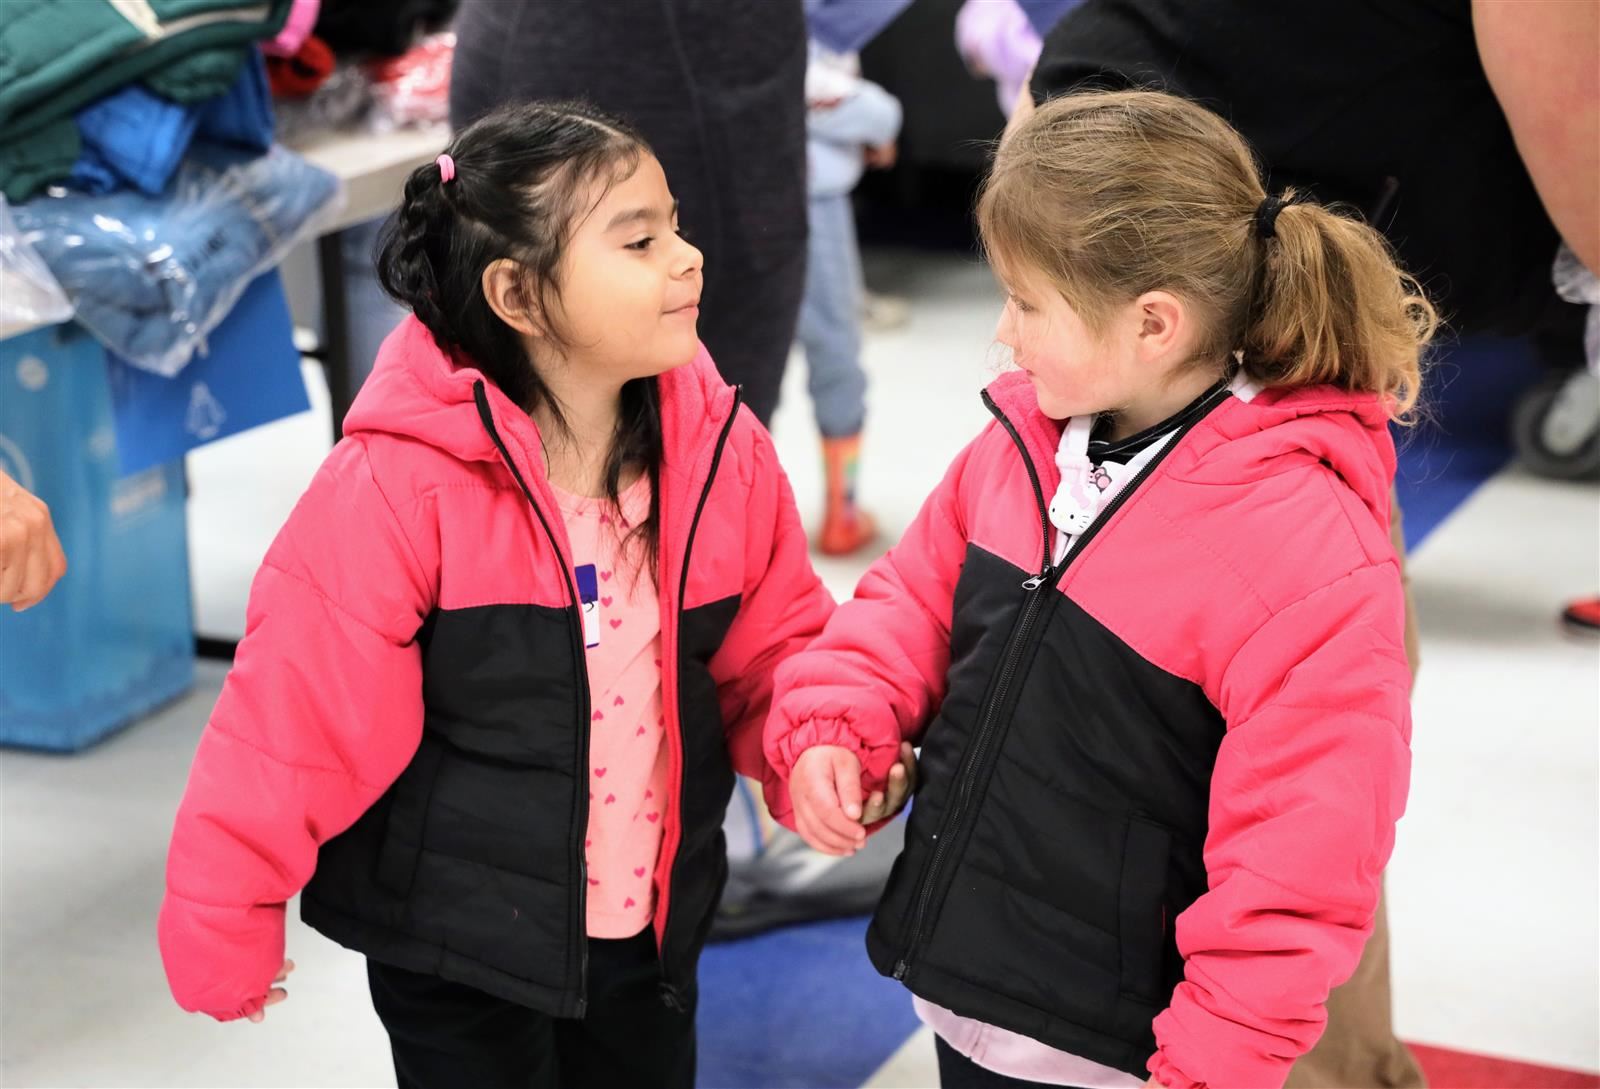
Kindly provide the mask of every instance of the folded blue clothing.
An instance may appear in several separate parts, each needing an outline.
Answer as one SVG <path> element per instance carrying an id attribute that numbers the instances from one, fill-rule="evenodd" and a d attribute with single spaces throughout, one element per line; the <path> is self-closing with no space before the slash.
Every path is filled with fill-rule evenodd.
<path id="1" fill-rule="evenodd" d="M 130 186 L 151 195 L 163 192 L 195 135 L 200 107 L 171 102 L 136 83 L 83 109 L 75 116 L 84 147 L 69 179 L 70 185 L 96 194 Z"/>
<path id="2" fill-rule="evenodd" d="M 76 120 L 84 148 L 69 177 L 69 186 L 101 195 L 127 186 L 154 196 L 164 191 L 193 140 L 202 139 L 259 153 L 271 147 L 274 126 L 270 94 L 263 58 L 254 50 L 228 93 L 196 103 L 180 104 L 156 94 L 140 84 L 132 84 L 78 112 Z"/>
<path id="3" fill-rule="evenodd" d="M 127 183 L 95 149 L 85 147 L 74 164 L 67 182 L 73 189 L 96 195 L 107 194 L 126 187 Z"/>
<path id="4" fill-rule="evenodd" d="M 277 264 L 290 248 L 314 232 L 320 215 L 340 200 L 339 180 L 279 145 L 260 156 L 196 140 L 166 191 L 157 198 L 126 189 L 103 197 L 58 189 L 12 209 L 22 236 L 36 248 L 75 305 L 78 321 L 112 350 L 134 364 L 170 377 L 182 369 L 207 334 L 226 316 L 249 282 Z"/>
<path id="5" fill-rule="evenodd" d="M 264 58 L 258 51 L 252 50 L 239 78 L 225 95 L 200 103 L 196 138 L 258 152 L 266 152 L 274 140 L 274 120 L 273 107 Z"/>

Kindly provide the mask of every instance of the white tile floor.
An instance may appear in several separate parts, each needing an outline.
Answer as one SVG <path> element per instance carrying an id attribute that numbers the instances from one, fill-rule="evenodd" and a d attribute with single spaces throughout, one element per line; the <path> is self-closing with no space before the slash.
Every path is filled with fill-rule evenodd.
<path id="1" fill-rule="evenodd" d="M 1390 880 L 1397 1018 L 1402 1033 L 1422 1041 L 1600 1071 L 1600 950 L 1595 912 L 1600 896 L 1600 644 L 1569 641 L 1552 622 L 1556 602 L 1600 584 L 1600 495 L 1592 488 L 1552 485 L 1508 472 L 1481 489 L 1417 552 L 1413 570 L 1425 626 L 1425 667 L 1417 693 L 1414 789 Z M 167 995 L 153 936 L 166 838 L 196 738 L 223 676 L 220 667 L 204 665 L 193 696 L 86 755 L 69 758 L 0 753 L 0 1086 L 393 1085 L 383 1037 L 367 1002 L 359 959 L 291 922 L 290 949 L 299 965 L 291 1000 L 262 1026 L 216 1024 L 180 1013 Z M 878 278 L 916 303 L 910 328 L 870 339 L 866 353 L 876 392 L 861 489 L 892 538 L 905 526 L 954 453 L 988 419 L 975 393 L 992 369 L 989 337 L 998 297 L 981 267 L 947 257 L 906 256 L 873 265 Z M 220 444 L 193 458 L 192 544 L 200 626 L 208 635 L 238 634 L 247 583 L 268 541 L 321 457 L 327 427 L 315 412 Z M 808 521 L 820 503 L 820 473 L 798 365 L 774 430 Z M 931 1045 L 919 1033 L 868 1084 L 882 1087 L 934 1085 Z M 824 566 L 835 593 L 848 593 L 861 563 Z"/>
<path id="2" fill-rule="evenodd" d="M 1426 541 L 1415 557 L 1413 579 L 1426 639 L 1414 705 L 1413 784 L 1408 814 L 1401 825 L 1389 886 L 1398 1028 L 1410 1039 L 1591 1070 L 1600 1069 L 1600 773 L 1600 642 L 1570 638 L 1553 621 L 1551 604 L 1600 584 L 1600 509 L 1594 489 L 1537 481 L 1512 469 L 1487 483 Z"/>

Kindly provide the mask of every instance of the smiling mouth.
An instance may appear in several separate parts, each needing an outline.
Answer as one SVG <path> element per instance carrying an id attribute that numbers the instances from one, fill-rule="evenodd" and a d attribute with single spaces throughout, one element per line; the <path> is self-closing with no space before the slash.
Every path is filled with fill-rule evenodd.
<path id="1" fill-rule="evenodd" d="M 683 306 L 666 311 L 667 314 L 676 315 L 684 314 L 690 311 L 698 311 L 699 307 L 699 300 L 697 299 Z"/>

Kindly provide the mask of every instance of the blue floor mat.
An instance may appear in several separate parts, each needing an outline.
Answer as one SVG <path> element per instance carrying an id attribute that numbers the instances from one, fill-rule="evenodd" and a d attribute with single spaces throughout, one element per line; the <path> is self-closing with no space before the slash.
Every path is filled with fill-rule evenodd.
<path id="1" fill-rule="evenodd" d="M 867 919 L 853 918 L 786 928 L 753 938 L 707 947 L 700 966 L 700 1052 L 697 1084 L 703 1089 L 742 1089 L 759 1086 L 787 1089 L 852 1089 L 864 1083 L 919 1026 L 908 993 L 900 984 L 879 975 L 867 959 L 864 943 Z"/>
<path id="2" fill-rule="evenodd" d="M 1521 339 L 1477 337 L 1446 346 L 1438 354 L 1425 379 L 1424 424 L 1394 430 L 1399 457 L 1397 492 L 1403 509 L 1408 547 L 1413 549 L 1486 480 L 1505 467 L 1514 455 L 1510 440 L 1510 414 L 1519 395 L 1549 373 L 1537 360 L 1530 342 Z"/>

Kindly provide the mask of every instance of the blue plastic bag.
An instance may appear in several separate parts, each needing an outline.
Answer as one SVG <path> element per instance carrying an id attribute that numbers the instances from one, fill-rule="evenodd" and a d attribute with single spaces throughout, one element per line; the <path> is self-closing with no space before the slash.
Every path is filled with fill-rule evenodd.
<path id="1" fill-rule="evenodd" d="M 260 276 L 246 291 L 227 318 L 208 338 L 207 350 L 171 379 L 131 365 L 113 354 L 110 358 L 110 377 L 121 471 L 133 472 L 171 461 L 196 447 L 309 408 L 288 306 L 277 271 Z"/>

